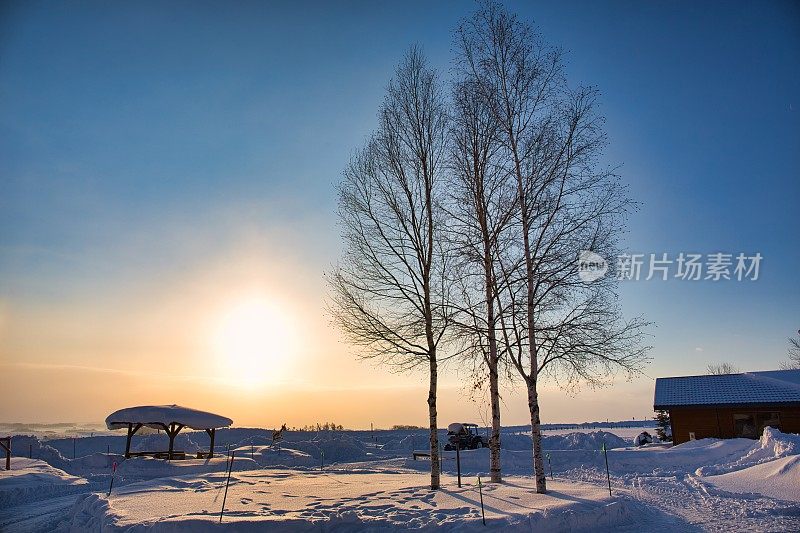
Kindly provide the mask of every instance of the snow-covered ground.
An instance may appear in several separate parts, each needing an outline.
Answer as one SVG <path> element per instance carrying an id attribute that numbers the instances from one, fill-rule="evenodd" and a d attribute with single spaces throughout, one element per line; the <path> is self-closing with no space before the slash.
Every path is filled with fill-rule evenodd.
<path id="1" fill-rule="evenodd" d="M 349 530 L 360 528 L 411 528 L 415 529 L 436 528 L 465 530 L 481 528 L 480 495 L 473 478 L 459 488 L 451 476 L 444 477 L 444 490 L 432 491 L 427 486 L 428 476 L 415 472 L 336 472 L 271 469 L 239 471 L 233 475 L 227 495 L 224 522 L 237 531 L 261 530 L 269 526 L 282 531 L 304 531 L 313 526 Z M 91 494 L 81 499 L 72 510 L 71 526 L 87 530 L 129 531 L 132 526 L 147 527 L 154 525 L 172 531 L 194 531 L 217 530 L 226 477 L 219 472 L 214 474 L 162 478 L 126 486 L 110 496 Z M 626 518 L 624 504 L 613 501 L 602 488 L 591 484 L 554 482 L 551 494 L 535 497 L 530 478 L 515 478 L 506 484 L 486 486 L 483 494 L 487 524 L 506 529 L 530 530 L 532 523 L 556 530 L 595 525 L 611 526 Z"/>
<path id="2" fill-rule="evenodd" d="M 412 460 L 412 451 L 426 449 L 427 440 L 425 431 L 287 433 L 282 443 L 272 446 L 266 430 L 235 428 L 218 432 L 217 441 L 222 454 L 210 460 L 164 461 L 146 458 L 121 459 L 119 437 L 102 435 L 71 440 L 14 439 L 14 449 L 35 459 L 14 457 L 11 472 L 0 471 L 0 531 L 138 531 L 148 529 L 171 531 L 217 529 L 224 491 L 227 448 L 234 451 L 235 458 L 222 526 L 234 531 L 275 530 L 451 529 L 461 531 L 482 528 L 477 478 L 481 475 L 487 524 L 490 528 L 607 531 L 634 531 L 656 527 L 685 531 L 800 531 L 800 437 L 768 429 L 759 441 L 705 439 L 676 446 L 658 444 L 635 448 L 630 443 L 641 428 L 583 431 L 555 430 L 546 432 L 543 441 L 549 459 L 547 471 L 550 495 L 536 495 L 533 489 L 530 436 L 521 428 L 508 428 L 502 435 L 503 485 L 485 483 L 488 472 L 488 449 L 461 452 L 463 487 L 457 488 L 455 452 L 444 452 L 442 491 L 429 490 L 426 459 Z M 178 442 L 181 449 L 192 451 L 208 446 L 205 434 L 187 431 Z M 162 444 L 163 435 L 134 437 L 134 448 L 152 448 Z M 599 448 L 606 443 L 613 495 L 608 495 L 604 457 Z M 112 493 L 108 495 L 113 463 L 118 463 Z"/>

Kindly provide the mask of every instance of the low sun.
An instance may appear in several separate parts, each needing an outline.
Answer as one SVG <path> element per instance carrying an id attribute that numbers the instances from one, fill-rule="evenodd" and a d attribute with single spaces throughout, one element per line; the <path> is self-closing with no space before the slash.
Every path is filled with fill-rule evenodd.
<path id="1" fill-rule="evenodd" d="M 291 318 L 272 301 L 264 297 L 250 297 L 236 303 L 223 313 L 213 336 L 214 349 L 222 376 L 236 385 L 253 388 L 267 385 L 283 378 L 287 369 L 287 364 L 292 356 L 294 331 Z"/>

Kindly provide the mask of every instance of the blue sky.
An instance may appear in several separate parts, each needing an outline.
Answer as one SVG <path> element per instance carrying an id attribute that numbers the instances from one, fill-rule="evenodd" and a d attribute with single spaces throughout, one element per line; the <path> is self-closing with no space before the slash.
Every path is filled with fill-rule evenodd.
<path id="1" fill-rule="evenodd" d="M 410 44 L 420 44 L 445 79 L 449 74 L 452 29 L 475 5 L 469 2 L 310 2 L 302 3 L 232 2 L 4 2 L 0 8 L 0 365 L 24 363 L 124 367 L 137 357 L 148 357 L 153 344 L 130 350 L 134 334 L 108 337 L 128 317 L 138 324 L 159 299 L 181 298 L 176 308 L 195 307 L 196 285 L 181 284 L 212 263 L 218 285 L 250 275 L 271 286 L 297 287 L 283 297 L 305 301 L 302 312 L 324 328 L 321 274 L 339 252 L 333 187 L 349 156 L 375 126 L 375 114 L 394 66 Z M 639 253 L 762 253 L 761 278 L 755 282 L 626 281 L 621 289 L 624 310 L 653 320 L 654 363 L 645 371 L 651 376 L 700 373 L 709 362 L 731 361 L 746 371 L 774 368 L 786 355 L 787 337 L 800 328 L 800 216 L 800 6 L 793 2 L 508 2 L 508 7 L 539 26 L 547 39 L 568 49 L 570 80 L 599 86 L 610 139 L 606 162 L 622 165 L 620 172 L 641 207 L 631 218 L 626 245 Z M 634 391 L 651 391 L 653 382 L 643 378 Z M 648 414 L 649 392 L 636 413 Z M 612 416 L 626 417 L 617 405 L 607 407 Z"/>

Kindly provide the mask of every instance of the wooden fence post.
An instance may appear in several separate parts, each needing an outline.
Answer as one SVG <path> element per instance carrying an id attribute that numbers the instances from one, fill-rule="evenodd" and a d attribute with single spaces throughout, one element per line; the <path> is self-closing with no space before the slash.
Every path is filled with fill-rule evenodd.
<path id="1" fill-rule="evenodd" d="M 5 451 L 6 455 L 6 459 L 5 463 L 6 463 L 5 469 L 10 471 L 11 447 L 11 436 L 3 438 L 0 438 L 0 447 Z"/>

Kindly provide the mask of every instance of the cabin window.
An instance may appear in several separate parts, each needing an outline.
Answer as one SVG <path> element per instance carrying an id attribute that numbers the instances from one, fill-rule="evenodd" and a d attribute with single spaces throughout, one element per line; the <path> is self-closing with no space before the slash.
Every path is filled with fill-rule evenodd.
<path id="1" fill-rule="evenodd" d="M 780 417 L 778 412 L 758 412 L 754 413 L 739 413 L 733 415 L 735 430 L 735 436 L 755 439 L 760 437 L 763 433 L 764 428 L 768 426 L 776 429 L 780 429 Z"/>
<path id="2" fill-rule="evenodd" d="M 752 413 L 745 414 L 733 414 L 734 421 L 735 435 L 737 437 L 751 438 L 755 439 L 759 436 L 757 432 L 755 417 Z"/>

